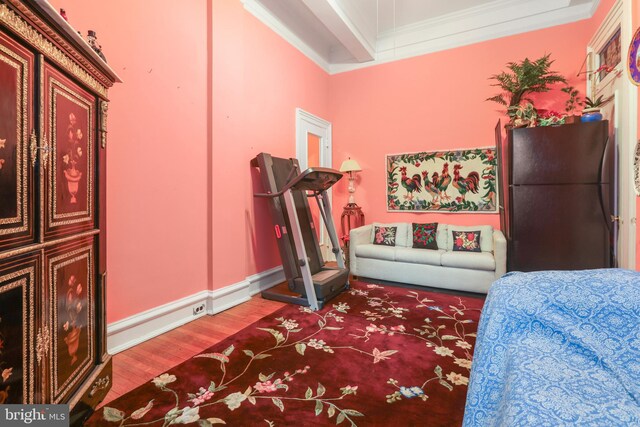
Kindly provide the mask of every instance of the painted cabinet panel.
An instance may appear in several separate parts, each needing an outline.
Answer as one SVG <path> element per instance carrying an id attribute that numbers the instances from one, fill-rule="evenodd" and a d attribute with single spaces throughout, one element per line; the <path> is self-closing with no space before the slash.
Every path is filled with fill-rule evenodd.
<path id="1" fill-rule="evenodd" d="M 33 240 L 33 202 L 31 198 L 32 179 L 33 175 L 29 160 L 29 136 L 33 131 L 32 125 L 33 97 L 33 73 L 34 55 L 0 33 L 0 248 L 17 246 Z"/>
<path id="2" fill-rule="evenodd" d="M 54 248 L 45 253 L 45 259 L 49 307 L 49 311 L 47 324 L 51 326 L 51 356 L 49 360 L 49 395 L 51 403 L 58 403 L 64 400 L 77 383 L 84 379 L 92 366 L 96 356 L 94 313 L 95 299 L 95 281 L 94 248 L 93 239 L 83 241 Z"/>
<path id="3" fill-rule="evenodd" d="M 35 303 L 36 284 L 39 279 L 40 272 L 39 265 L 39 256 L 33 256 L 8 262 L 0 269 L 0 404 L 21 404 L 34 402 L 35 375 L 36 365 L 35 360 L 36 308 Z"/>
<path id="4" fill-rule="evenodd" d="M 45 203 L 46 207 L 45 232 L 46 236 L 93 228 L 95 213 L 95 141 L 95 111 L 96 99 L 49 65 L 45 64 L 43 74 L 44 84 L 44 138 L 50 149 L 50 161 L 45 166 Z"/>

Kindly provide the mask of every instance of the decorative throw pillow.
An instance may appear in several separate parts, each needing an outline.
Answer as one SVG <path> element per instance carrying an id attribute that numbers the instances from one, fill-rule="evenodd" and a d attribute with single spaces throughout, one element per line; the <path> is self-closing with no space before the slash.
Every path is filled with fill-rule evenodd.
<path id="1" fill-rule="evenodd" d="M 393 227 L 375 226 L 374 233 L 374 237 L 373 244 L 378 245 L 395 246 L 396 235 L 397 227 Z"/>
<path id="2" fill-rule="evenodd" d="M 430 249 L 438 250 L 436 238 L 438 223 L 427 223 L 423 224 L 413 223 L 413 248 Z"/>
<path id="3" fill-rule="evenodd" d="M 453 251 L 477 252 L 481 252 L 480 243 L 480 231 L 452 231 L 453 243 Z"/>

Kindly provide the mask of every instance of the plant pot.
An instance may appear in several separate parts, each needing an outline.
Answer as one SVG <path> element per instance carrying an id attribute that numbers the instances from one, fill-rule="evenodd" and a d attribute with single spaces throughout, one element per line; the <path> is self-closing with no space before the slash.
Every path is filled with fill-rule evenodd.
<path id="1" fill-rule="evenodd" d="M 570 124 L 579 123 L 581 120 L 581 116 L 579 115 L 567 115 L 565 118 L 565 124 Z"/>
<path id="2" fill-rule="evenodd" d="M 77 353 L 79 346 L 80 328 L 73 326 L 64 340 L 67 345 L 68 353 L 71 358 L 70 365 L 73 365 L 77 360 Z"/>
<path id="3" fill-rule="evenodd" d="M 82 172 L 79 171 L 73 167 L 70 169 L 64 169 L 64 175 L 67 181 L 68 190 L 71 196 L 70 204 L 74 204 L 78 202 L 76 197 L 79 187 L 79 182 L 82 177 Z"/>
<path id="4" fill-rule="evenodd" d="M 581 118 L 581 122 L 590 122 L 601 121 L 603 118 L 602 113 L 601 115 L 600 109 L 584 109 Z"/>

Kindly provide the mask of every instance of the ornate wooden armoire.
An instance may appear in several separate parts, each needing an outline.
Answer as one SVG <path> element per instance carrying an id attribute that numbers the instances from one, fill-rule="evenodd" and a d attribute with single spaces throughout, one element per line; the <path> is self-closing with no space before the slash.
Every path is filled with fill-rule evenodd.
<path id="1" fill-rule="evenodd" d="M 111 359 L 106 350 L 105 298 L 106 260 L 106 139 L 107 89 L 120 79 L 63 18 L 44 0 L 0 0 L 0 404 L 25 403 L 70 403 L 72 424 L 80 424 L 111 387 Z"/>

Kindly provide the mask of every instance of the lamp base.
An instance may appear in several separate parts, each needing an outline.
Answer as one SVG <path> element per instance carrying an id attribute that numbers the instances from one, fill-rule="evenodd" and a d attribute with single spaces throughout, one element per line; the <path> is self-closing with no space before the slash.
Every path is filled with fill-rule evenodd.
<path id="1" fill-rule="evenodd" d="M 349 198 L 348 200 L 349 204 L 355 204 L 355 175 L 351 172 L 349 172 L 349 182 L 348 186 Z"/>

